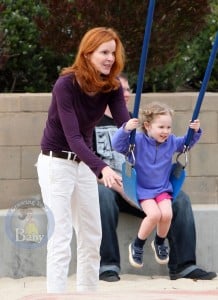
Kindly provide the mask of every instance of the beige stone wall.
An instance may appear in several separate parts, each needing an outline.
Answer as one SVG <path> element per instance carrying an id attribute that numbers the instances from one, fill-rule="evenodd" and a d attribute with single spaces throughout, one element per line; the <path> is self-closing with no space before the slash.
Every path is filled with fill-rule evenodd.
<path id="1" fill-rule="evenodd" d="M 0 94 L 0 208 L 10 208 L 17 201 L 40 195 L 35 165 L 40 149 L 40 141 L 46 117 L 51 95 L 49 94 L 28 94 Z M 206 93 L 200 114 L 201 124 L 204 134 L 199 144 L 190 151 L 188 165 L 186 169 L 187 173 L 187 177 L 184 186 L 184 190 L 189 193 L 192 203 L 199 204 L 209 203 L 212 204 L 218 204 L 218 193 L 217 189 L 218 173 L 218 94 L 214 93 Z M 149 101 L 164 101 L 173 107 L 175 111 L 174 130 L 176 134 L 182 135 L 186 132 L 188 123 L 191 118 L 198 95 L 198 93 L 159 93 L 142 95 L 141 105 Z M 134 100 L 134 94 L 128 108 L 131 110 Z"/>

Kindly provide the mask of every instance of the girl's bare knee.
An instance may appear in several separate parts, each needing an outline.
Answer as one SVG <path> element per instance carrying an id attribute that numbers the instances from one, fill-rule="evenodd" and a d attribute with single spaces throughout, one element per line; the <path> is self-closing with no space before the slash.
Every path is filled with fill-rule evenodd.
<path id="1" fill-rule="evenodd" d="M 167 222 L 171 222 L 172 218 L 172 212 L 163 212 L 161 216 L 161 221 L 165 223 Z"/>
<path id="2" fill-rule="evenodd" d="M 161 218 L 161 213 L 158 211 L 154 211 L 156 212 L 151 212 L 148 217 L 152 223 L 152 224 L 156 224 L 159 223 L 159 222 Z"/>

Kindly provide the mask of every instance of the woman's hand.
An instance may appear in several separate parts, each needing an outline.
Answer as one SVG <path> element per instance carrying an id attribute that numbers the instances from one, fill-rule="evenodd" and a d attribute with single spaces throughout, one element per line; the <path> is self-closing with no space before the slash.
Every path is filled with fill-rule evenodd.
<path id="1" fill-rule="evenodd" d="M 113 188 L 111 187 L 115 184 L 119 184 L 117 185 L 122 186 L 122 179 L 120 175 L 119 175 L 108 166 L 107 166 L 103 168 L 101 172 L 102 173 L 102 177 L 101 179 L 106 187 Z"/>

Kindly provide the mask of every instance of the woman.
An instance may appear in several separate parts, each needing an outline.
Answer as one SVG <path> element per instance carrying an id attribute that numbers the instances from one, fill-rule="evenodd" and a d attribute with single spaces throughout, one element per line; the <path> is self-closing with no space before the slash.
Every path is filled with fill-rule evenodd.
<path id="1" fill-rule="evenodd" d="M 47 292 L 52 293 L 65 293 L 69 265 L 71 258 L 71 247 L 72 231 L 74 227 L 77 240 L 77 291 L 84 291 L 95 290 L 98 282 L 100 257 L 99 252 L 101 240 L 101 228 L 97 182 L 97 178 L 101 178 L 106 186 L 111 187 L 116 182 L 121 184 L 121 178 L 104 162 L 92 151 L 92 136 L 94 127 L 104 114 L 107 104 L 118 127 L 129 119 L 129 114 L 125 104 L 122 89 L 118 77 L 124 66 L 124 50 L 118 34 L 111 28 L 98 27 L 88 31 L 82 39 L 73 65 L 63 69 L 53 88 L 51 105 L 48 112 L 48 116 L 41 143 L 41 152 L 38 159 L 37 167 L 40 186 L 44 203 L 53 213 L 55 224 L 54 232 L 48 242 L 47 249 Z"/>

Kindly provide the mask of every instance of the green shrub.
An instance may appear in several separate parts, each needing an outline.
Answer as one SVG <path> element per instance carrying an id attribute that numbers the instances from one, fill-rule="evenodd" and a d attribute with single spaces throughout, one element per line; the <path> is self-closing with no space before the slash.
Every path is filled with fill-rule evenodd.
<path id="1" fill-rule="evenodd" d="M 172 61 L 162 67 L 156 68 L 151 72 L 147 78 L 147 90 L 160 91 L 164 90 L 171 91 L 189 90 L 192 89 L 198 91 L 200 88 L 203 80 L 213 44 L 217 32 L 218 24 L 218 1 L 216 0 L 211 4 L 212 12 L 207 18 L 207 24 L 193 40 L 182 43 L 176 56 Z M 218 56 L 215 61 L 209 82 L 207 88 L 208 91 L 218 91 Z"/>
<path id="2" fill-rule="evenodd" d="M 2 0 L 0 6 L 1 19 L 0 24 L 0 92 L 49 92 L 61 68 L 72 63 L 80 40 L 84 33 L 92 27 L 101 26 L 107 26 L 115 28 L 119 33 L 126 49 L 126 71 L 129 76 L 131 85 L 134 87 L 137 81 L 148 1 L 140 0 L 122 0 L 118 1 L 110 0 L 105 1 L 93 0 L 28 0 Z M 212 18 L 208 16 L 210 12 L 210 0 L 205 0 L 156 0 L 155 10 L 145 78 L 144 90 L 157 91 L 165 90 L 174 91 L 181 87 L 199 87 L 211 47 L 211 40 L 217 27 Z M 216 78 L 211 76 L 210 87 L 216 87 Z M 215 12 L 217 6 L 213 5 L 213 16 Z M 209 25 L 205 26 L 207 18 Z"/>
<path id="3" fill-rule="evenodd" d="M 41 1 L 27 0 L 3 0 L 2 3 L 4 6 L 1 13 L 2 16 L 1 21 L 2 43 L 1 47 L 7 55 L 7 59 L 4 64 L 2 62 L 0 69 L 0 92 L 37 92 L 50 91 L 55 77 L 58 77 L 58 64 L 60 57 L 40 44 L 39 38 L 40 32 L 35 23 L 34 19 L 37 15 L 46 16 L 46 9 L 41 5 Z"/>

